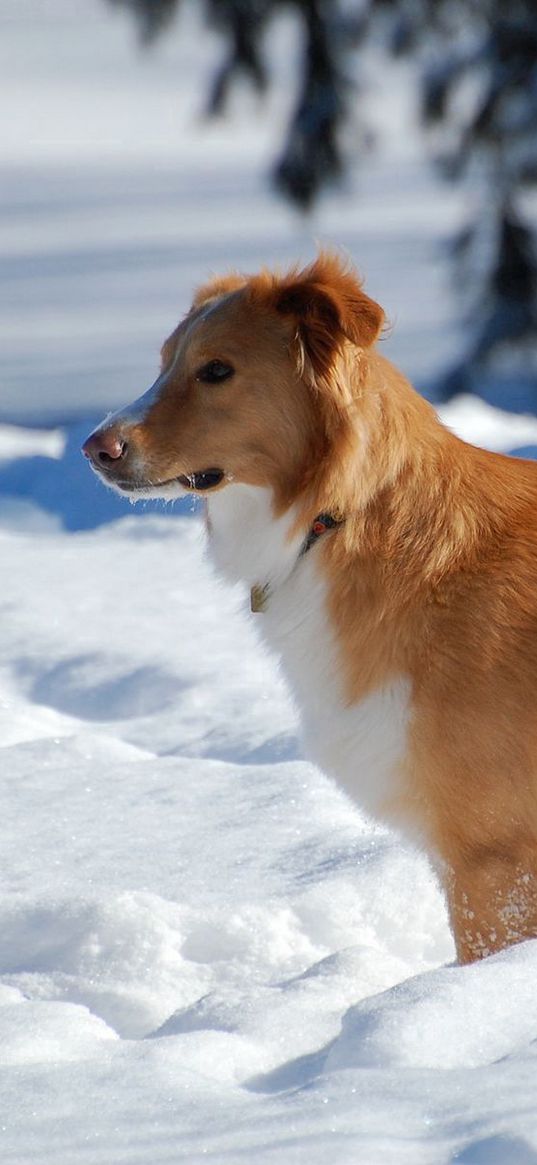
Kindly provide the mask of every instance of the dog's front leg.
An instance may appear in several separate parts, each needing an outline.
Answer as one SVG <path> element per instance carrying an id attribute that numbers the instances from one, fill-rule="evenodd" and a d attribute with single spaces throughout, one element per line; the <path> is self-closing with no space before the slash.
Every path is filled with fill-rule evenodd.
<path id="1" fill-rule="evenodd" d="M 469 851 L 455 846 L 447 861 L 446 885 L 448 902 L 458 958 L 461 963 L 472 962 L 523 940 L 537 937 L 537 864 L 535 852 L 529 857 L 527 844 L 510 839 L 508 849 L 502 844 L 475 847 Z"/>

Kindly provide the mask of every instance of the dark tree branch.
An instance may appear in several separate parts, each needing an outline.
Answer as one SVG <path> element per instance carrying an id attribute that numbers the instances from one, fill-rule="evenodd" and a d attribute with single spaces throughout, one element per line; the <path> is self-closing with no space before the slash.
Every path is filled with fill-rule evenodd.
<path id="1" fill-rule="evenodd" d="M 422 114 L 425 131 L 451 145 L 436 155 L 444 175 L 461 181 L 466 172 L 481 178 L 482 196 L 480 210 L 453 244 L 453 251 L 474 278 L 477 287 L 481 322 L 460 370 L 477 368 L 500 347 L 537 339 L 537 260 L 531 227 L 520 211 L 520 191 L 537 180 L 537 0 L 384 0 L 356 0 L 355 8 L 340 0 L 204 0 L 205 19 L 220 30 L 228 44 L 208 98 L 208 112 L 220 113 L 225 107 L 232 84 L 239 75 L 246 76 L 260 92 L 269 84 L 264 52 L 264 36 L 271 17 L 285 6 L 294 10 L 302 28 L 303 62 L 295 107 L 274 175 L 275 186 L 302 209 L 310 208 L 323 189 L 344 171 L 347 161 L 342 149 L 342 129 L 359 92 L 346 75 L 350 54 L 362 48 L 371 29 L 381 30 L 393 55 L 412 55 L 422 73 Z M 107 0 L 128 7 L 138 21 L 143 41 L 150 42 L 172 22 L 180 0 Z M 481 82 L 474 103 L 457 104 L 461 89 L 471 74 Z M 485 224 L 494 243 L 484 252 L 480 242 Z M 451 382 L 461 383 L 457 371 Z"/>

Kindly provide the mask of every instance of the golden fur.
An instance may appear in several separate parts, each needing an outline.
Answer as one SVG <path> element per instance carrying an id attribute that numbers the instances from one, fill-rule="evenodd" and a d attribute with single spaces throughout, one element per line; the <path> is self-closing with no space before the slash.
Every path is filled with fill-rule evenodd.
<path id="1" fill-rule="evenodd" d="M 294 505 L 297 529 L 306 530 L 317 513 L 328 511 L 345 522 L 314 551 L 327 584 L 327 615 L 338 639 L 348 706 L 403 676 L 410 682 L 411 710 L 404 791 L 390 811 L 423 837 L 445 885 L 459 959 L 466 962 L 537 933 L 537 465 L 472 448 L 451 434 L 405 379 L 373 346 L 383 325 L 383 312 L 362 290 L 356 276 L 333 255 L 323 254 L 306 271 L 215 280 L 198 292 L 191 311 L 163 347 L 163 390 L 144 417 L 129 428 L 128 440 L 137 457 L 121 469 L 121 480 L 140 490 L 208 465 L 225 467 L 227 479 L 271 488 L 276 518 Z M 230 362 L 236 374 L 218 389 L 198 382 L 195 371 L 213 358 Z"/>

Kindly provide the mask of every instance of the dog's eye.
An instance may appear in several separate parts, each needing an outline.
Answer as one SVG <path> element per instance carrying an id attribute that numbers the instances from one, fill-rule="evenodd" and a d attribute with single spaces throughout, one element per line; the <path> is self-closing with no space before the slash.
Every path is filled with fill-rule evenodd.
<path id="1" fill-rule="evenodd" d="M 199 381 L 210 384 L 223 382 L 233 376 L 234 370 L 232 366 L 222 361 L 215 359 L 203 366 L 197 373 L 196 378 Z"/>

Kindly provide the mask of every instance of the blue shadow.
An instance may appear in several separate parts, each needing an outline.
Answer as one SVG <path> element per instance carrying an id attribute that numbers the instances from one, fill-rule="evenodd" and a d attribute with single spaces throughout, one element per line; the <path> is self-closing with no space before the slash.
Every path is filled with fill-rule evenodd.
<path id="1" fill-rule="evenodd" d="M 175 502 L 149 501 L 138 502 L 134 509 L 129 502 L 105 487 L 92 472 L 81 452 L 81 444 L 97 423 L 96 419 L 71 426 L 66 432 L 66 446 L 62 458 L 58 459 L 41 455 L 22 457 L 0 465 L 0 494 L 33 502 L 49 513 L 59 517 L 65 529 L 71 531 L 92 529 L 136 512 L 144 514 L 153 513 L 189 516 L 200 510 L 194 498 L 186 497 Z"/>

